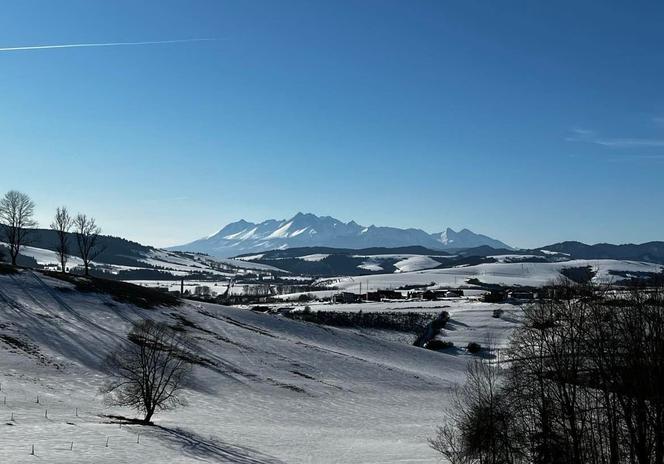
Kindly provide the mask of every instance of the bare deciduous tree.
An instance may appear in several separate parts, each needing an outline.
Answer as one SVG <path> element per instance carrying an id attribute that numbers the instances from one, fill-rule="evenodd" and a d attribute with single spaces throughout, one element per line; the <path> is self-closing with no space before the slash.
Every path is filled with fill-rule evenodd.
<path id="1" fill-rule="evenodd" d="M 453 404 L 449 420 L 431 441 L 431 445 L 453 463 L 488 464 L 664 464 L 664 288 L 658 278 L 624 283 L 619 287 L 604 287 L 588 283 L 580 285 L 558 284 L 550 289 L 549 296 L 524 310 L 523 325 L 515 331 L 500 382 L 493 382 L 489 368 L 471 368 L 461 394 Z"/>
<path id="2" fill-rule="evenodd" d="M 88 276 L 89 272 L 90 263 L 105 250 L 99 243 L 99 237 L 101 233 L 101 228 L 96 225 L 95 219 L 84 214 L 79 213 L 74 220 L 74 227 L 76 235 L 78 248 L 80 256 L 83 261 L 85 275 Z"/>
<path id="3" fill-rule="evenodd" d="M 114 377 L 102 390 L 110 404 L 131 407 L 144 414 L 143 422 L 148 424 L 156 411 L 169 409 L 184 404 L 181 394 L 185 383 L 191 371 L 192 349 L 191 341 L 183 334 L 175 331 L 165 324 L 146 320 L 135 325 L 129 334 L 129 342 L 110 355 L 107 361 L 107 366 Z"/>
<path id="4" fill-rule="evenodd" d="M 438 429 L 436 436 L 428 441 L 431 447 L 442 454 L 452 464 L 466 464 L 470 463 L 487 464 L 504 464 L 516 462 L 521 459 L 524 439 L 522 432 L 516 425 L 511 412 L 511 397 L 501 389 L 501 369 L 478 360 L 468 364 L 465 383 L 457 389 L 452 399 L 452 404 L 448 414 L 448 423 Z"/>
<path id="5" fill-rule="evenodd" d="M 70 251 L 69 246 L 69 232 L 73 224 L 73 218 L 71 217 L 67 208 L 65 206 L 57 208 L 53 223 L 52 221 L 50 228 L 56 232 L 58 241 L 56 247 L 56 251 L 58 254 L 61 266 L 61 270 L 64 274 L 66 271 L 66 265 L 68 260 L 68 256 Z"/>
<path id="6" fill-rule="evenodd" d="M 4 240 L 9 244 L 9 251 L 11 258 L 12 265 L 16 266 L 16 261 L 22 247 L 28 244 L 30 228 L 36 227 L 37 223 L 33 218 L 34 212 L 34 203 L 27 194 L 13 190 L 6 193 L 0 201 L 0 221 L 5 226 L 3 229 Z"/>

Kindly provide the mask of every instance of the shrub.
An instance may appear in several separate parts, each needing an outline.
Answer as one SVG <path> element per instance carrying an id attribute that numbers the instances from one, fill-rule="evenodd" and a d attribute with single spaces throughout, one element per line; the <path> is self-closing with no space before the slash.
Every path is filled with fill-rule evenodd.
<path id="1" fill-rule="evenodd" d="M 474 354 L 479 353 L 482 349 L 481 345 L 479 343 L 473 342 L 468 343 L 468 344 L 466 348 L 469 353 Z"/>
<path id="2" fill-rule="evenodd" d="M 83 277 L 57 272 L 51 272 L 45 271 L 42 273 L 54 278 L 74 284 L 78 291 L 86 293 L 96 293 L 109 294 L 116 302 L 132 304 L 145 309 L 152 309 L 160 306 L 171 307 L 180 305 L 180 300 L 176 297 L 170 294 L 153 289 L 119 281 L 105 279 L 93 277 Z"/>
<path id="3" fill-rule="evenodd" d="M 262 306 L 258 305 L 260 306 L 253 306 L 251 309 L 252 311 L 265 313 L 270 311 L 272 309 L 268 306 Z"/>
<path id="4" fill-rule="evenodd" d="M 431 350 L 437 350 L 446 349 L 454 347 L 454 343 L 450 341 L 437 339 L 433 339 L 429 341 L 424 345 L 424 348 Z"/>
<path id="5" fill-rule="evenodd" d="M 504 310 L 502 309 L 494 309 L 493 312 L 492 317 L 495 318 L 500 318 L 504 312 Z"/>
<path id="6" fill-rule="evenodd" d="M 397 311 L 387 312 L 370 312 L 366 313 L 362 312 L 312 311 L 308 312 L 304 311 L 291 311 L 283 315 L 292 319 L 301 320 L 318 324 L 339 327 L 352 327 L 378 329 L 401 331 L 406 332 L 421 332 L 425 330 L 427 326 L 434 318 L 432 314 L 410 312 L 406 313 Z"/>
<path id="7" fill-rule="evenodd" d="M 436 319 L 431 322 L 432 329 L 433 329 L 436 333 L 445 328 L 446 324 L 449 320 L 449 313 L 446 311 L 442 311 L 437 317 Z"/>
<path id="8" fill-rule="evenodd" d="M 17 274 L 18 270 L 14 268 L 7 264 L 1 263 L 0 264 L 0 275 L 8 275 Z"/>

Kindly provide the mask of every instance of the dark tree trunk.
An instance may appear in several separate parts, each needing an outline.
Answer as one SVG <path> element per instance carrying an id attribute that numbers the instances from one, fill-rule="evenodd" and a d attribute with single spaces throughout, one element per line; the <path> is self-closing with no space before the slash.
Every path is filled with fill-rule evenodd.
<path id="1" fill-rule="evenodd" d="M 154 413 L 153 409 L 149 411 L 147 411 L 143 421 L 144 424 L 151 424 L 151 419 Z"/>

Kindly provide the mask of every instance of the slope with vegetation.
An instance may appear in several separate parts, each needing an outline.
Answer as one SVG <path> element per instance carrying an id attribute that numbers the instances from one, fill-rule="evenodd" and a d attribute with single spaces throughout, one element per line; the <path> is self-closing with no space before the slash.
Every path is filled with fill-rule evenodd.
<path id="1" fill-rule="evenodd" d="M 0 275 L 0 383 L 7 402 L 2 408 L 10 425 L 4 427 L 0 459 L 4 462 L 27 460 L 34 444 L 35 455 L 47 462 L 135 462 L 148 454 L 155 462 L 329 462 L 370 463 L 419 457 L 433 463 L 435 456 L 425 443 L 440 415 L 431 405 L 444 398 L 454 382 L 461 380 L 467 355 L 436 353 L 362 332 L 292 320 L 280 316 L 204 303 L 173 300 L 161 293 L 121 283 L 20 269 Z M 136 410 L 105 404 L 101 389 L 111 377 L 104 364 L 109 354 L 125 342 L 134 323 L 152 319 L 190 337 L 197 345 L 194 369 L 187 383 L 184 397 L 189 404 L 174 411 L 158 412 L 153 419 L 155 426 L 144 426 L 120 418 L 136 417 Z"/>

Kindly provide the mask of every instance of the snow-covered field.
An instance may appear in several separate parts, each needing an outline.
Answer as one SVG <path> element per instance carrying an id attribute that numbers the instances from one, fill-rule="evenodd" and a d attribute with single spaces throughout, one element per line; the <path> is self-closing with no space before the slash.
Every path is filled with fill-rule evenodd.
<path id="1" fill-rule="evenodd" d="M 433 288 L 465 287 L 472 286 L 469 279 L 476 279 L 485 284 L 499 284 L 509 286 L 529 286 L 538 287 L 550 284 L 564 277 L 560 272 L 567 268 L 589 267 L 596 271 L 594 282 L 601 283 L 614 283 L 622 279 L 611 273 L 615 271 L 638 274 L 643 272 L 658 273 L 664 269 L 662 265 L 642 262 L 614 260 L 571 260 L 563 262 L 512 263 L 508 262 L 490 263 L 441 269 L 431 269 L 413 272 L 405 272 L 390 274 L 377 274 L 365 276 L 322 279 L 317 284 L 323 286 L 331 286 L 343 290 L 358 292 L 361 283 L 365 290 L 367 285 L 372 289 L 394 289 L 409 285 L 421 285 Z"/>
<path id="2" fill-rule="evenodd" d="M 451 387 L 461 380 L 470 355 L 461 352 L 435 353 L 359 330 L 324 327 L 242 309 L 190 302 L 179 307 L 146 310 L 114 301 L 107 295 L 77 292 L 67 283 L 26 270 L 17 275 L 0 275 L 0 404 L 5 425 L 0 440 L 0 462 L 131 463 L 147 459 L 152 462 L 321 463 L 354 463 L 439 462 L 426 441 L 442 418 L 442 411 Z M 200 355 L 210 360 L 211 368 L 196 367 L 188 393 L 189 406 L 156 416 L 157 427 L 119 426 L 103 414 L 133 415 L 130 411 L 106 407 L 97 392 L 105 377 L 99 365 L 111 348 L 125 337 L 132 321 L 147 317 L 183 325 L 198 342 Z M 446 334 L 460 346 L 467 340 L 484 342 L 489 336 L 503 341 L 517 323 L 516 318 L 492 319 L 493 305 L 460 301 L 447 309 L 454 320 Z M 34 444 L 35 456 L 29 456 Z"/>
<path id="3" fill-rule="evenodd" d="M 448 298 L 436 301 L 397 301 L 367 302 L 347 304 L 335 304 L 319 302 L 299 303 L 294 305 L 288 303 L 270 304 L 274 309 L 287 308 L 293 308 L 297 311 L 308 307 L 312 311 L 361 312 L 367 313 L 376 312 L 385 312 L 424 313 L 437 315 L 444 311 L 450 313 L 450 321 L 440 338 L 453 342 L 456 347 L 464 347 L 471 342 L 476 342 L 486 346 L 490 345 L 497 348 L 507 347 L 512 332 L 520 323 L 523 312 L 521 306 L 507 303 L 485 303 L 474 297 L 464 298 Z M 393 337 L 380 331 L 362 330 L 362 333 L 373 333 L 377 337 L 392 339 Z M 494 310 L 502 310 L 502 315 L 498 318 L 493 318 Z M 413 341 L 414 337 L 400 337 L 397 339 Z"/>
<path id="4" fill-rule="evenodd" d="M 142 256 L 136 258 L 136 262 L 146 266 L 129 266 L 92 261 L 92 265 L 112 273 L 129 270 L 156 269 L 169 273 L 175 276 L 182 277 L 195 273 L 202 273 L 219 278 L 230 277 L 249 272 L 256 272 L 285 274 L 285 271 L 267 265 L 233 259 L 218 258 L 191 253 L 177 253 L 165 250 L 151 249 Z M 21 255 L 32 258 L 41 266 L 56 267 L 60 264 L 58 254 L 52 250 L 29 246 L 23 246 L 21 250 Z M 83 261 L 77 256 L 69 255 L 67 268 L 83 267 Z M 7 248 L 7 243 L 0 242 L 0 246 Z"/>

